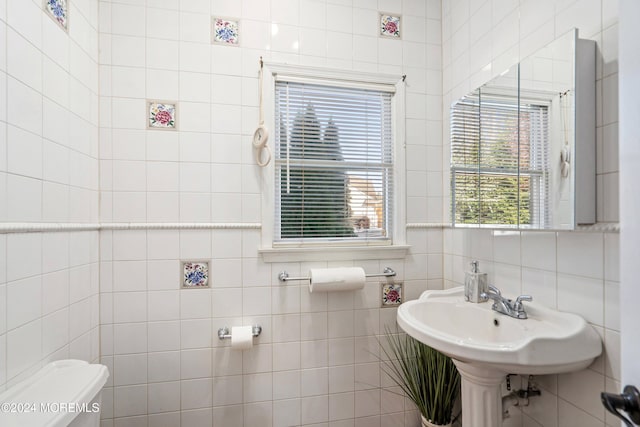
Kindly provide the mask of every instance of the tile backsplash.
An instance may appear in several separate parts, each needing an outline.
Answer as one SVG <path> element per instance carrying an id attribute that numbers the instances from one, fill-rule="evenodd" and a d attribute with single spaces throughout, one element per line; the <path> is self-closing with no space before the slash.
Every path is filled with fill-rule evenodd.
<path id="1" fill-rule="evenodd" d="M 470 271 L 471 260 L 479 260 L 480 271 L 488 273 L 489 283 L 495 285 L 510 299 L 523 294 L 532 295 L 535 302 L 558 310 L 580 314 L 599 332 L 603 340 L 603 354 L 588 369 L 570 374 L 535 377 L 543 392 L 542 398 L 533 398 L 521 414 L 514 408 L 507 426 L 565 426 L 569 418 L 582 420 L 585 426 L 618 425 L 605 412 L 599 401 L 600 392 L 620 389 L 619 265 L 619 234 L 596 232 L 524 232 L 510 231 L 449 229 L 444 231 L 444 282 L 446 288 L 464 285 L 464 271 Z"/>
<path id="2" fill-rule="evenodd" d="M 393 282 L 391 283 L 381 283 L 381 287 L 382 307 L 388 307 L 399 306 L 403 301 L 403 297 L 402 293 L 403 285 L 401 282 Z"/>

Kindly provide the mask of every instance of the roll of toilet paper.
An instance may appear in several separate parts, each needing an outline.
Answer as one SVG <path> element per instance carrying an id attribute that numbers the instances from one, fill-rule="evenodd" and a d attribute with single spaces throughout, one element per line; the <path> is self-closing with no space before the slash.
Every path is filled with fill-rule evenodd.
<path id="1" fill-rule="evenodd" d="M 253 344 L 253 332 L 251 326 L 240 326 L 238 327 L 232 327 L 231 336 L 231 345 L 232 349 L 237 350 L 243 350 L 252 348 Z"/>
<path id="2" fill-rule="evenodd" d="M 366 278 L 364 270 L 359 267 L 346 267 L 342 268 L 311 269 L 309 273 L 310 280 L 309 289 L 311 293 L 318 292 L 345 291 L 361 289 L 364 287 Z"/>

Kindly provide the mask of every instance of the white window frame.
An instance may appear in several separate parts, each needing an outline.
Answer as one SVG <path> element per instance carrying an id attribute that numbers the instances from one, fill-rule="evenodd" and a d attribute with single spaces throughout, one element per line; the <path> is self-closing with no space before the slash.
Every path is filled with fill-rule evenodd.
<path id="1" fill-rule="evenodd" d="M 325 261 L 340 260 L 387 259 L 399 259 L 405 256 L 409 248 L 406 244 L 405 139 L 405 90 L 401 77 L 394 75 L 341 70 L 325 68 L 269 63 L 265 62 L 263 72 L 263 103 L 265 122 L 271 135 L 274 135 L 275 124 L 275 83 L 277 79 L 320 85 L 375 89 L 394 87 L 395 94 L 392 99 L 393 140 L 394 160 L 392 239 L 385 241 L 317 242 L 274 242 L 275 206 L 275 169 L 273 160 L 262 170 L 262 212 L 261 247 L 259 251 L 265 262 Z M 274 150 L 274 141 L 270 139 L 268 143 L 270 150 Z"/>

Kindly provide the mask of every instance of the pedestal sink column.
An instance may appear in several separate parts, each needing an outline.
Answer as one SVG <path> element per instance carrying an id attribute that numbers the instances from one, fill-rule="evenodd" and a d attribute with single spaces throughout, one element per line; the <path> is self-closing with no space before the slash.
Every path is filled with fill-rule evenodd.
<path id="1" fill-rule="evenodd" d="M 463 427 L 502 427 L 502 390 L 501 386 L 506 374 L 502 371 L 494 370 L 485 366 L 480 366 L 459 361 L 454 359 L 453 361 L 461 374 L 461 387 L 462 423 Z"/>

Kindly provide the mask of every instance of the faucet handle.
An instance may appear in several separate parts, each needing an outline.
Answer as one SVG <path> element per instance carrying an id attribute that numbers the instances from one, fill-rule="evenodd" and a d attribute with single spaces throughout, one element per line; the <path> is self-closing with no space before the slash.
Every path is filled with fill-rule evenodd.
<path id="1" fill-rule="evenodd" d="M 522 303 L 522 301 L 530 302 L 533 300 L 532 296 L 528 295 L 521 295 L 519 296 L 518 296 L 513 304 L 513 309 L 517 312 L 523 312 L 524 310 Z"/>
<path id="2" fill-rule="evenodd" d="M 489 291 L 490 291 L 500 296 L 501 296 L 501 292 L 498 288 L 493 285 L 488 285 L 488 287 Z"/>
<path id="3" fill-rule="evenodd" d="M 515 301 L 516 304 L 520 304 L 522 301 L 531 302 L 533 299 L 531 295 L 521 295 L 517 297 Z"/>

